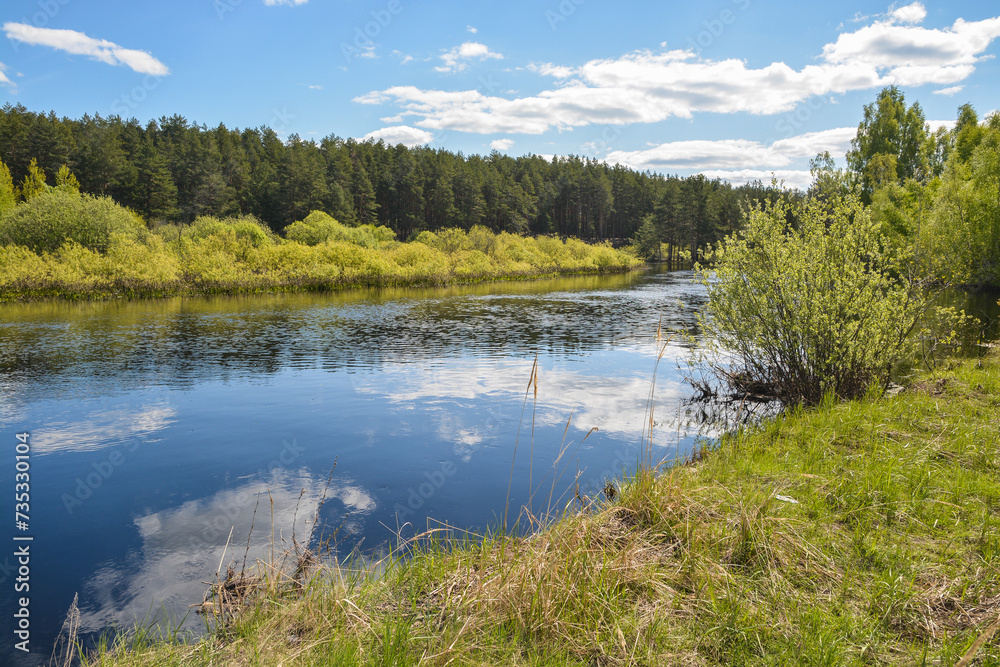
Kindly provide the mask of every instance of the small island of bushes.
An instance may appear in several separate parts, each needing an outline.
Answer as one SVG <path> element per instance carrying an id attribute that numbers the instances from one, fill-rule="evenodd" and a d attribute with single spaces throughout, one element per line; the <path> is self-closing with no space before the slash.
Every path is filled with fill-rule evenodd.
<path id="1" fill-rule="evenodd" d="M 606 244 L 592 245 L 573 238 L 533 237 L 494 231 L 477 225 L 468 230 L 454 228 L 416 233 L 409 242 L 400 242 L 392 230 L 384 226 L 342 224 L 328 214 L 317 210 L 286 227 L 280 237 L 252 215 L 226 217 L 200 216 L 190 224 L 163 224 L 150 228 L 137 214 L 108 198 L 81 193 L 68 169 L 61 171 L 54 188 L 41 182 L 34 191 L 24 187 L 20 204 L 11 196 L 0 204 L 0 300 L 26 300 L 50 297 L 75 299 L 136 298 L 188 294 L 300 290 L 327 290 L 358 286 L 428 285 L 527 278 L 572 273 L 626 272 L 643 264 L 636 256 Z M 0 190 L 14 192 L 8 170 L 0 163 Z"/>

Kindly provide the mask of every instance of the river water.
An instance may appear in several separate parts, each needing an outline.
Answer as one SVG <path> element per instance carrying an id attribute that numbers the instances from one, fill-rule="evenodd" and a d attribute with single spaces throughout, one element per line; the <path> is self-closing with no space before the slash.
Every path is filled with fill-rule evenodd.
<path id="1" fill-rule="evenodd" d="M 607 479 L 634 469 L 642 454 L 650 391 L 659 352 L 657 330 L 684 332 L 670 341 L 656 371 L 651 455 L 669 460 L 686 453 L 698 435 L 683 400 L 690 393 L 677 368 L 698 336 L 695 314 L 707 296 L 690 272 L 653 272 L 447 288 L 173 299 L 133 302 L 0 305 L 0 435 L 9 454 L 0 504 L 5 518 L 0 574 L 4 605 L 0 663 L 35 664 L 47 658 L 74 595 L 78 595 L 83 635 L 155 620 L 197 630 L 202 622 L 189 611 L 219 567 L 292 546 L 291 540 L 330 540 L 336 554 L 368 553 L 424 530 L 446 525 L 479 532 L 515 520 L 525 505 L 536 515 L 564 508 L 579 482 L 580 493 L 595 495 Z M 30 543 L 30 656 L 14 650 L 15 546 Z M 13 494 L 16 433 L 30 433 L 30 524 L 26 532 L 15 529 Z M 526 392 L 537 356 L 537 390 Z"/>

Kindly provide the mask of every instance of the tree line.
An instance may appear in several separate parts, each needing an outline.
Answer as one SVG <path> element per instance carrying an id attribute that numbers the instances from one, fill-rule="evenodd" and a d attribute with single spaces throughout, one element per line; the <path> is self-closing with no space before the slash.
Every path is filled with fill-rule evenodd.
<path id="1" fill-rule="evenodd" d="M 0 160 L 8 166 L 14 185 L 37 179 L 38 172 L 53 187 L 59 171 L 68 168 L 84 193 L 111 198 L 141 215 L 149 223 L 189 223 L 201 216 L 253 215 L 277 233 L 315 210 L 324 212 L 345 224 L 387 226 L 403 240 L 425 230 L 482 226 L 501 232 L 572 236 L 591 241 L 631 239 L 646 222 L 645 239 L 693 251 L 717 241 L 738 227 L 740 201 L 747 199 L 774 199 L 779 190 L 756 183 L 739 187 L 700 176 L 684 178 L 642 172 L 577 156 L 545 158 L 533 154 L 516 158 L 497 153 L 470 156 L 426 146 L 412 148 L 330 135 L 317 142 L 293 135 L 283 140 L 272 128 L 230 129 L 221 124 L 211 129 L 176 115 L 141 124 L 139 120 L 86 115 L 79 119 L 61 118 L 7 103 L 0 114 Z"/>

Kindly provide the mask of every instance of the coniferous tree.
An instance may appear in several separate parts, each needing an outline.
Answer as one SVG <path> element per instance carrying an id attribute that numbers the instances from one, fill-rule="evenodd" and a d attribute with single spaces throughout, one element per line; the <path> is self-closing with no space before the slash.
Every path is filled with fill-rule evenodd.
<path id="1" fill-rule="evenodd" d="M 75 194 L 80 193 L 80 185 L 75 175 L 71 172 L 65 163 L 59 169 L 56 175 L 56 189 Z"/>
<path id="2" fill-rule="evenodd" d="M 12 209 L 16 205 L 19 193 L 14 183 L 9 170 L 4 163 L 0 160 L 0 216 L 8 210 Z"/>
<path id="3" fill-rule="evenodd" d="M 46 181 L 45 175 L 42 169 L 38 167 L 37 161 L 33 157 L 28 166 L 27 173 L 21 182 L 20 191 L 23 200 L 27 201 L 47 191 L 48 187 Z"/>

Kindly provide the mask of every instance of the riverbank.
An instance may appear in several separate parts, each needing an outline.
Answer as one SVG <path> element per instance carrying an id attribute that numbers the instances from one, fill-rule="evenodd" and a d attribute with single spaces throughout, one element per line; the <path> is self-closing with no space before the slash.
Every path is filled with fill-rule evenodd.
<path id="1" fill-rule="evenodd" d="M 510 665 L 955 664 L 996 623 L 1000 609 L 1000 485 L 997 425 L 1000 420 L 1000 354 L 957 363 L 918 377 L 900 394 L 792 412 L 761 428 L 729 436 L 698 459 L 657 474 L 644 470 L 585 511 L 576 511 L 528 538 L 494 536 L 450 543 L 438 532 L 410 546 L 407 558 L 386 558 L 377 579 L 326 569 L 302 586 L 272 578 L 228 611 L 227 622 L 197 645 L 155 642 L 148 635 L 91 657 L 88 664 L 109 666 L 286 664 L 391 665 L 499 664 Z M 1000 647 L 994 639 L 974 648 L 980 665 L 1000 661 Z M 233 579 L 231 592 L 251 582 Z"/>
<path id="2" fill-rule="evenodd" d="M 200 237 L 181 236 L 171 239 L 169 229 L 137 239 L 119 237 L 103 252 L 70 242 L 51 252 L 35 252 L 23 246 L 0 246 L 0 302 L 46 299 L 89 300 L 144 298 L 199 294 L 228 294 L 288 291 L 324 291 L 360 287 L 425 286 L 543 278 L 561 275 L 624 272 L 643 266 L 635 256 L 606 245 L 593 245 L 571 238 L 525 237 L 475 228 L 470 232 L 451 230 L 441 234 L 423 233 L 417 241 L 405 243 L 372 239 L 367 246 L 348 240 L 329 241 L 313 245 L 271 237 L 242 237 L 234 230 L 223 227 Z"/>

